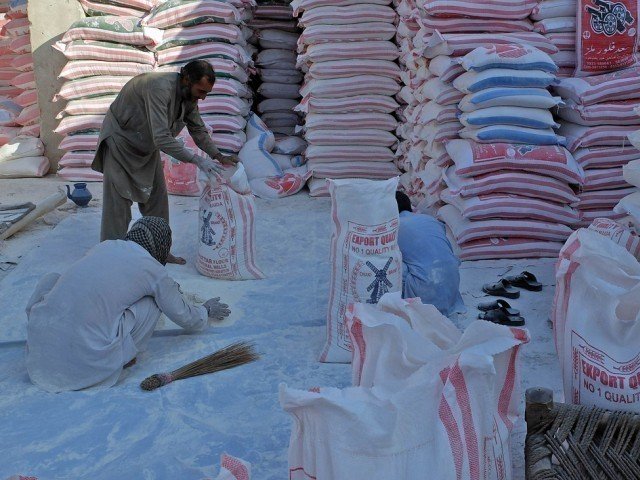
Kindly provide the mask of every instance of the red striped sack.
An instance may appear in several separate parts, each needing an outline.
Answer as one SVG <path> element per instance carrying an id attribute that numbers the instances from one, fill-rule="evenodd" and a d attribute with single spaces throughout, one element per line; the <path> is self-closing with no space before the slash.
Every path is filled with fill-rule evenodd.
<path id="1" fill-rule="evenodd" d="M 18 125 L 25 126 L 33 125 L 40 122 L 40 110 L 38 104 L 34 104 L 24 108 L 20 114 L 16 119 L 16 122 Z"/>
<path id="2" fill-rule="evenodd" d="M 305 116 L 305 127 L 306 131 L 318 129 L 372 129 L 388 131 L 393 131 L 397 126 L 397 121 L 392 115 L 380 113 L 361 113 L 339 114 L 322 114 L 312 113 Z"/>
<path id="3" fill-rule="evenodd" d="M 209 277 L 226 280 L 239 280 L 262 279 L 264 275 L 256 263 L 255 232 L 255 202 L 241 163 L 234 173 L 225 173 L 224 181 L 218 184 L 206 184 L 200 199 L 199 224 L 199 242 L 196 268 L 202 274 Z"/>
<path id="4" fill-rule="evenodd" d="M 489 33 L 467 34 L 441 34 L 437 31 L 434 35 L 427 34 L 426 38 L 420 34 L 416 36 L 415 43 L 417 48 L 423 49 L 423 55 L 428 58 L 434 58 L 439 55 L 462 56 L 467 54 L 479 47 L 491 47 L 492 45 L 519 44 L 525 44 L 536 48 L 547 54 L 557 53 L 558 49 L 547 39 L 539 33 L 531 32 L 518 32 L 507 34 L 493 34 Z"/>
<path id="5" fill-rule="evenodd" d="M 578 228 L 587 228 L 595 219 L 600 218 L 607 218 L 613 220 L 620 220 L 628 215 L 626 212 L 616 213 L 615 209 L 606 208 L 602 209 L 580 210 L 581 221 L 573 227 Z"/>
<path id="6" fill-rule="evenodd" d="M 247 122 L 243 116 L 237 115 L 215 114 L 203 114 L 201 118 L 206 125 L 210 127 L 212 131 L 221 132 L 235 132 L 244 131 Z M 192 138 L 189 136 L 187 141 Z"/>
<path id="7" fill-rule="evenodd" d="M 432 100 L 442 105 L 452 105 L 460 102 L 464 96 L 464 93 L 456 89 L 450 84 L 443 82 L 440 78 L 436 77 L 426 82 L 419 90 L 415 92 L 415 99 L 420 102 Z"/>
<path id="8" fill-rule="evenodd" d="M 90 167 L 95 157 L 95 151 L 71 151 L 65 153 L 62 157 L 58 163 L 59 167 Z"/>
<path id="9" fill-rule="evenodd" d="M 369 146 L 390 147 L 397 142 L 397 138 L 391 133 L 383 130 L 367 129 L 328 130 L 313 129 L 306 132 L 305 138 L 309 144 L 316 145 L 350 145 Z"/>
<path id="10" fill-rule="evenodd" d="M 66 43 L 76 40 L 90 40 L 112 42 L 133 45 L 150 45 L 154 43 L 154 39 L 147 35 L 142 27 L 138 25 L 139 19 L 135 17 L 109 16 L 102 16 L 98 17 L 88 17 L 77 21 L 72 24 L 63 36 L 61 41 Z"/>
<path id="11" fill-rule="evenodd" d="M 27 107 L 34 104 L 38 103 L 38 93 L 36 89 L 29 89 L 31 90 L 26 90 L 12 100 L 15 102 L 15 103 L 23 107 Z"/>
<path id="12" fill-rule="evenodd" d="M 195 59 L 216 58 L 220 58 L 230 60 L 240 65 L 245 67 L 251 63 L 251 58 L 241 45 L 222 43 L 212 43 L 203 43 L 166 48 L 157 52 L 157 64 L 162 65 L 181 62 L 187 62 Z"/>
<path id="13" fill-rule="evenodd" d="M 249 77 L 246 68 L 237 64 L 234 61 L 223 58 L 202 58 L 212 65 L 216 73 L 216 78 L 227 76 L 227 77 L 231 77 L 243 83 L 248 83 Z M 190 60 L 186 59 L 176 63 L 160 66 L 155 69 L 155 71 L 164 72 L 179 72 L 182 66 L 186 65 Z"/>
<path id="14" fill-rule="evenodd" d="M 568 150 L 572 152 L 581 147 L 583 148 L 601 146 L 614 146 L 621 147 L 628 142 L 627 136 L 638 130 L 638 126 L 602 125 L 592 127 L 579 125 L 567 122 L 563 122 L 558 132 L 562 136 L 566 137 L 566 145 Z"/>
<path id="15" fill-rule="evenodd" d="M 319 24 L 326 25 L 351 25 L 357 23 L 379 22 L 393 24 L 396 19 L 396 14 L 392 7 L 382 5 L 368 4 L 357 4 L 341 7 L 329 6 L 313 8 L 305 11 L 298 21 L 299 25 L 304 28 Z"/>
<path id="16" fill-rule="evenodd" d="M 32 54 L 24 54 L 20 55 L 14 56 L 11 62 L 11 67 L 22 72 L 33 71 L 34 69 L 33 57 Z"/>
<path id="17" fill-rule="evenodd" d="M 393 23 L 370 22 L 368 23 L 359 23 L 343 25 L 312 25 L 305 28 L 299 38 L 298 43 L 298 52 L 303 52 L 306 46 L 317 44 L 335 42 L 345 42 L 382 41 L 391 40 L 396 34 L 396 28 Z"/>
<path id="18" fill-rule="evenodd" d="M 0 146 L 6 145 L 10 141 L 15 138 L 19 133 L 22 127 L 4 126 L 0 126 Z"/>
<path id="19" fill-rule="evenodd" d="M 343 60 L 314 63 L 309 67 L 308 75 L 314 79 L 331 79 L 361 75 L 373 74 L 388 77 L 398 81 L 400 78 L 400 68 L 395 62 L 382 60 Z"/>
<path id="20" fill-rule="evenodd" d="M 27 53 L 31 53 L 30 34 L 26 34 L 14 38 L 10 40 L 9 44 L 9 48 L 13 53 L 21 55 Z"/>
<path id="21" fill-rule="evenodd" d="M 54 96 L 53 101 L 55 102 L 61 99 L 68 100 L 74 100 L 92 96 L 101 96 L 118 94 L 124 86 L 133 77 L 125 76 L 109 76 L 104 75 L 97 77 L 89 77 L 68 81 L 63 84 L 58 94 Z"/>
<path id="22" fill-rule="evenodd" d="M 293 11 L 293 15 L 297 17 L 303 11 L 314 9 L 320 7 L 339 7 L 348 6 L 356 4 L 373 5 L 389 5 L 392 0 L 293 0 L 290 4 Z"/>
<path id="23" fill-rule="evenodd" d="M 90 168 L 86 167 L 65 167 L 58 171 L 57 176 L 67 181 L 84 182 L 99 182 L 103 180 L 103 174 L 99 172 L 95 171 Z"/>
<path id="24" fill-rule="evenodd" d="M 154 69 L 152 65 L 132 62 L 108 62 L 88 60 L 82 60 L 80 61 L 73 61 L 67 62 L 60 73 L 59 78 L 63 78 L 69 80 L 76 80 L 84 77 L 99 76 L 119 76 L 132 77 L 144 73 L 150 72 Z"/>
<path id="25" fill-rule="evenodd" d="M 458 244 L 482 239 L 498 237 L 499 238 L 510 237 L 527 238 L 554 242 L 566 240 L 572 234 L 572 229 L 566 225 L 556 223 L 530 220 L 503 219 L 495 219 L 472 221 L 464 218 L 456 207 L 448 204 L 438 210 L 438 218 L 447 224 Z"/>
<path id="26" fill-rule="evenodd" d="M 99 133 L 94 131 L 95 132 L 89 132 L 78 134 L 65 136 L 60 143 L 59 149 L 65 151 L 77 151 L 82 150 L 87 151 L 96 149 L 99 137 Z"/>
<path id="27" fill-rule="evenodd" d="M 506 19 L 523 19 L 529 16 L 533 9 L 538 3 L 536 0 L 517 0 L 513 1 L 497 0 L 490 0 L 480 3 L 473 0 L 425 0 L 422 5 L 425 11 L 429 15 L 448 17 L 469 17 L 493 19 L 497 18 Z"/>
<path id="28" fill-rule="evenodd" d="M 337 60 L 372 59 L 394 61 L 399 55 L 398 47 L 393 43 L 389 41 L 367 41 L 365 42 L 350 42 L 312 45 L 302 54 L 298 56 L 297 63 L 299 67 L 305 64 Z"/>
<path id="29" fill-rule="evenodd" d="M 388 147 L 372 146 L 334 145 L 310 145 L 306 148 L 305 157 L 310 161 L 312 160 L 317 163 L 324 162 L 350 162 L 354 161 L 367 162 L 392 162 L 394 158 L 393 152 Z"/>
<path id="30" fill-rule="evenodd" d="M 238 153 L 246 141 L 246 135 L 241 131 L 231 133 L 215 132 L 211 135 L 212 140 L 218 148 L 226 153 Z M 206 121 L 205 117 L 202 121 Z"/>
<path id="31" fill-rule="evenodd" d="M 384 180 L 396 177 L 401 173 L 392 162 L 349 161 L 323 162 L 317 162 L 313 160 L 308 160 L 308 168 L 315 178 L 339 179 L 350 178 L 377 179 Z"/>
<path id="32" fill-rule="evenodd" d="M 35 123 L 35 124 L 22 127 L 17 135 L 22 136 L 28 136 L 38 138 L 41 136 L 41 127 L 40 123 Z"/>
<path id="33" fill-rule="evenodd" d="M 640 114 L 638 110 L 640 107 L 640 99 L 596 104 L 594 105 L 584 106 L 571 101 L 563 108 L 559 109 L 558 114 L 560 118 L 579 125 L 590 126 L 596 126 L 604 124 L 611 125 L 636 125 L 640 130 Z"/>
<path id="34" fill-rule="evenodd" d="M 563 99 L 569 99 L 579 104 L 586 105 L 592 105 L 598 103 L 624 100 L 640 98 L 640 82 L 637 81 L 640 75 L 640 67 L 631 68 L 610 73 L 584 78 L 562 78 L 554 88 Z"/>
<path id="35" fill-rule="evenodd" d="M 608 190 L 628 187 L 629 185 L 623 176 L 623 170 L 620 166 L 616 168 L 591 170 L 587 170 L 585 173 L 585 182 L 583 188 L 585 192 L 597 190 Z"/>
<path id="36" fill-rule="evenodd" d="M 21 18 L 15 18 L 10 20 L 2 27 L 1 32 L 3 36 L 17 37 L 23 35 L 29 35 L 30 31 L 30 21 L 26 16 Z"/>
<path id="37" fill-rule="evenodd" d="M 133 8 L 126 6 L 107 3 L 103 3 L 99 1 L 85 0 L 79 0 L 80 3 L 87 16 L 92 17 L 104 15 L 127 16 L 131 16 L 141 18 L 149 12 L 145 10 Z"/>
<path id="38" fill-rule="evenodd" d="M 384 95 L 366 95 L 338 98 L 319 98 L 311 96 L 305 96 L 295 110 L 299 112 L 308 113 L 349 113 L 368 112 L 391 113 L 395 111 L 399 108 L 399 104 L 391 97 Z"/>
<path id="39" fill-rule="evenodd" d="M 572 16 L 557 17 L 545 19 L 534 23 L 534 31 L 544 34 L 561 33 L 572 33 L 576 31 L 576 20 L 575 15 L 570 15 Z"/>
<path id="40" fill-rule="evenodd" d="M 584 169 L 605 168 L 621 167 L 631 161 L 640 159 L 640 150 L 632 146 L 624 145 L 626 146 L 609 147 L 578 148 L 573 154 L 575 159 Z"/>
<path id="41" fill-rule="evenodd" d="M 572 205 L 580 210 L 607 209 L 612 209 L 625 197 L 637 191 L 636 187 L 629 187 L 627 188 L 621 188 L 610 190 L 606 190 L 586 191 L 579 194 L 579 202 Z"/>
<path id="42" fill-rule="evenodd" d="M 567 32 L 563 33 L 558 33 L 546 34 L 545 37 L 554 45 L 561 51 L 567 51 L 575 53 L 575 47 L 576 43 L 575 38 L 575 32 Z"/>
<path id="43" fill-rule="evenodd" d="M 569 74 L 571 68 L 575 68 L 576 62 L 576 55 L 574 51 L 562 51 L 550 55 L 551 58 L 558 67 L 558 71 L 556 72 L 556 76 L 559 76 L 563 74 Z"/>
<path id="44" fill-rule="evenodd" d="M 520 145 L 500 143 L 494 144 L 481 144 L 468 140 L 454 140 L 446 143 L 446 150 L 455 164 L 455 173 L 462 177 L 471 177 L 499 171 L 503 172 L 510 170 L 526 171 L 552 177 L 568 183 L 581 185 L 584 181 L 584 171 L 576 162 L 571 154 L 564 147 L 554 146 Z"/>
<path id="45" fill-rule="evenodd" d="M 509 194 L 492 194 L 466 198 L 458 195 L 453 195 L 446 188 L 440 195 L 442 201 L 455 206 L 461 213 L 464 218 L 471 220 L 482 220 L 494 218 L 503 219 L 529 219 L 571 225 L 579 221 L 579 213 L 569 206 L 552 202 Z"/>
<path id="46" fill-rule="evenodd" d="M 28 72 L 21 73 L 15 76 L 11 82 L 11 86 L 12 85 L 19 89 L 24 90 L 35 89 L 36 87 L 35 79 L 35 75 L 33 71 L 26 71 Z"/>
<path id="47" fill-rule="evenodd" d="M 255 18 L 262 18 L 274 20 L 287 20 L 293 18 L 293 11 L 290 5 L 277 5 L 261 4 L 255 8 L 254 13 Z"/>
<path id="48" fill-rule="evenodd" d="M 514 171 L 502 173 L 494 172 L 474 177 L 459 177 L 452 166 L 443 171 L 443 179 L 453 194 L 458 194 L 465 197 L 482 195 L 494 193 L 507 193 L 541 199 L 554 202 L 570 204 L 579 200 L 567 183 L 553 178 L 526 172 Z"/>
<path id="49" fill-rule="evenodd" d="M 89 131 L 99 131 L 104 120 L 104 115 L 79 115 L 77 116 L 68 116 L 63 118 L 54 132 L 63 135 L 69 135 L 75 133 Z"/>
<path id="50" fill-rule="evenodd" d="M 244 36 L 241 29 L 237 25 L 219 24 L 204 24 L 188 27 L 179 27 L 168 29 L 163 31 L 161 41 L 155 45 L 155 49 L 159 50 L 182 45 L 195 44 L 209 42 L 223 43 L 246 44 Z"/>
<path id="51" fill-rule="evenodd" d="M 155 65 L 155 58 L 153 52 L 133 46 L 113 43 L 94 41 L 76 40 L 68 43 L 56 42 L 53 47 L 62 53 L 69 60 L 94 60 L 112 62 L 132 62 Z"/>
<path id="52" fill-rule="evenodd" d="M 588 228 L 588 229 L 596 232 L 610 239 L 619 245 L 623 247 L 637 259 L 640 259 L 640 237 L 634 232 L 630 230 L 620 223 L 606 218 L 596 218 L 593 222 Z"/>
<path id="53" fill-rule="evenodd" d="M 323 80 L 319 80 L 313 79 L 305 83 L 300 90 L 302 97 L 310 95 L 314 97 L 337 98 L 371 94 L 393 96 L 401 89 L 396 81 L 387 77 L 375 75 L 360 75 L 352 77 Z"/>
<path id="54" fill-rule="evenodd" d="M 201 114 L 222 114 L 246 116 L 250 113 L 250 103 L 245 99 L 236 97 L 224 96 L 207 96 L 204 101 L 198 101 L 198 107 Z"/>
<path id="55" fill-rule="evenodd" d="M 441 105 L 434 101 L 430 101 L 419 105 L 407 116 L 407 122 L 414 124 L 422 124 L 431 122 L 446 123 L 457 121 L 458 115 L 457 116 L 458 111 L 455 105 Z"/>
<path id="56" fill-rule="evenodd" d="M 512 19 L 486 18 L 465 18 L 462 20 L 458 17 L 450 17 L 452 18 L 424 15 L 417 19 L 422 31 L 433 34 L 436 30 L 442 33 L 473 33 L 488 32 L 499 33 L 528 32 L 533 31 L 533 25 L 531 21 L 527 19 L 516 20 Z"/>
<path id="57" fill-rule="evenodd" d="M 234 6 L 230 3 L 219 0 L 170 0 L 160 4 L 152 10 L 150 14 L 144 17 L 141 22 L 143 26 L 165 29 L 180 26 L 190 26 L 205 23 L 222 23 L 239 24 L 243 19 L 242 13 Z"/>
<path id="58" fill-rule="evenodd" d="M 563 243 L 559 242 L 542 241 L 534 239 L 510 237 L 512 238 L 491 238 L 478 240 L 467 242 L 459 246 L 458 258 L 463 261 L 485 260 L 489 259 L 546 258 L 556 258 L 561 250 Z"/>
<path id="59" fill-rule="evenodd" d="M 76 100 L 72 100 L 66 103 L 65 109 L 56 116 L 57 119 L 61 119 L 65 116 L 70 115 L 105 115 L 107 112 L 111 104 L 115 99 L 117 95 L 110 95 L 93 98 L 84 98 Z"/>

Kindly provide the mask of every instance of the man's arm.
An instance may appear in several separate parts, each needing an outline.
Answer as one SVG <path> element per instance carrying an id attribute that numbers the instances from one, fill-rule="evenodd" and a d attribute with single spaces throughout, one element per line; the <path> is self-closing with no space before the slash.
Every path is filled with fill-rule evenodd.
<path id="1" fill-rule="evenodd" d="M 146 99 L 147 115 L 150 124 L 153 140 L 155 147 L 170 156 L 182 162 L 193 163 L 195 155 L 188 150 L 177 140 L 172 135 L 168 125 L 169 119 L 168 104 L 169 106 L 171 92 L 167 92 L 157 88 L 150 88 L 145 90 Z"/>
<path id="2" fill-rule="evenodd" d="M 154 291 L 154 298 L 161 311 L 172 321 L 181 327 L 189 331 L 200 331 L 207 325 L 208 317 L 207 309 L 203 306 L 195 306 L 188 303 L 183 297 L 179 289 L 179 285 L 165 273 L 159 280 L 155 286 Z"/>

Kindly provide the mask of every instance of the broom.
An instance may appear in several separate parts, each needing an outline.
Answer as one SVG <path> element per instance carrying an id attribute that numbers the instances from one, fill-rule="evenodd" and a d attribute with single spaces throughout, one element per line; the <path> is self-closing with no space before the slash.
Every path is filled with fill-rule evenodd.
<path id="1" fill-rule="evenodd" d="M 237 342 L 169 373 L 163 373 L 155 374 L 143 380 L 140 385 L 143 390 L 150 391 L 168 384 L 174 381 L 206 374 L 213 373 L 243 365 L 257 360 L 261 357 L 254 350 L 253 344 L 245 342 Z"/>

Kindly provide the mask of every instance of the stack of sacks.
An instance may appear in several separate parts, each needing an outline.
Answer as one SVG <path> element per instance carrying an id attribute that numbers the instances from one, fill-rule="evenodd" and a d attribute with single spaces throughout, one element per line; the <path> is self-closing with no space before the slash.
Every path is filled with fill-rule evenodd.
<path id="1" fill-rule="evenodd" d="M 550 55 L 559 68 L 557 77 L 571 77 L 576 67 L 576 18 L 577 0 L 544 0 L 535 6 L 529 18 L 534 22 L 534 30 L 543 35 L 558 48 L 559 52 Z"/>
<path id="2" fill-rule="evenodd" d="M 253 194 L 262 198 L 280 198 L 292 195 L 300 191 L 306 183 L 310 175 L 301 155 L 290 155 L 274 153 L 275 143 L 275 138 L 273 133 L 257 115 L 251 114 L 248 121 L 246 131 L 247 141 L 240 152 L 239 157 L 244 166 Z"/>
<path id="3" fill-rule="evenodd" d="M 260 50 L 257 58 L 258 80 L 257 93 L 261 96 L 261 100 L 257 107 L 258 112 L 269 129 L 276 134 L 289 136 L 294 135 L 301 122 L 300 115 L 293 109 L 298 105 L 299 92 L 303 77 L 302 73 L 295 67 L 296 51 L 299 35 L 290 5 L 270 5 L 259 5 L 254 12 L 254 18 L 250 24 L 255 30 L 255 40 L 258 44 Z"/>
<path id="4" fill-rule="evenodd" d="M 107 110 L 123 86 L 133 77 L 141 73 L 152 71 L 155 60 L 153 52 L 145 48 L 154 42 L 152 30 L 145 31 L 140 25 L 137 17 L 100 16 L 84 18 L 72 24 L 61 40 L 54 47 L 63 53 L 68 60 L 59 77 L 66 79 L 54 101 L 65 100 L 67 104 L 57 117 L 61 120 L 55 132 L 64 136 L 59 148 L 66 152 L 59 163 L 60 168 L 59 175 L 66 180 L 77 181 L 101 181 L 102 175 L 89 168 L 95 154 L 100 128 Z"/>
<path id="5" fill-rule="evenodd" d="M 13 54 L 5 57 L 0 56 L 3 70 L 9 67 L 8 61 L 10 60 L 10 67 L 15 75 L 11 81 L 11 86 L 16 89 L 16 95 L 10 94 L 13 100 L 24 109 L 16 119 L 16 123 L 21 126 L 20 135 L 38 137 L 40 136 L 40 112 L 37 102 L 37 94 L 33 69 L 33 60 L 30 43 L 30 23 L 27 16 L 27 0 L 12 0 L 6 18 L 11 19 L 3 26 L 3 33 L 8 34 L 11 40 L 9 46 Z"/>
<path id="6" fill-rule="evenodd" d="M 43 156 L 44 150 L 44 146 L 40 139 L 29 136 L 17 136 L 1 147 L 0 148 L 0 178 L 42 177 L 48 172 L 50 165 L 48 159 Z"/>
<path id="7" fill-rule="evenodd" d="M 390 40 L 396 35 L 396 15 L 388 0 L 345 0 L 337 3 L 331 0 L 294 0 L 291 4 L 303 30 L 299 40 L 298 65 L 306 73 L 301 92 L 303 98 L 297 110 L 306 114 L 304 132 L 309 145 L 305 153 L 313 178 L 309 184 L 312 196 L 327 195 L 326 178 L 354 178 L 387 179 L 400 174 L 394 163 L 394 147 L 398 140 L 393 133 L 398 123 L 391 114 L 399 107 L 393 97 L 399 90 L 400 69 L 394 61 L 398 58 L 398 49 Z"/>
<path id="8" fill-rule="evenodd" d="M 192 60 L 203 59 L 211 63 L 216 72 L 216 81 L 212 91 L 198 106 L 204 123 L 211 129 L 213 141 L 223 154 L 238 153 L 246 141 L 244 130 L 246 124 L 245 117 L 249 114 L 252 102 L 252 92 L 248 86 L 248 69 L 251 64 L 251 47 L 247 46 L 247 39 L 251 34 L 250 30 L 242 27 L 242 23 L 250 18 L 252 1 L 237 0 L 226 3 L 213 0 L 170 0 L 157 6 L 141 22 L 144 28 L 162 29 L 161 40 L 155 44 L 158 71 L 175 72 Z M 197 181 L 197 168 L 192 165 L 182 165 L 179 177 L 190 176 L 192 185 Z M 168 169 L 167 165 L 174 160 L 163 154 L 165 173 L 178 172 L 175 168 Z M 188 146 L 195 148 L 185 130 L 183 135 Z M 167 178 L 168 185 L 174 182 L 171 178 Z"/>
<path id="9" fill-rule="evenodd" d="M 547 91 L 547 87 L 554 83 L 557 67 L 547 54 L 531 46 L 506 44 L 477 48 L 455 63 L 463 72 L 453 80 L 453 87 L 437 92 L 439 96 L 460 97 L 458 119 L 462 127 L 458 133 L 463 140 L 447 139 L 441 162 L 436 156 L 436 163 L 445 164 L 450 159 L 454 164 L 443 171 L 444 191 L 437 187 L 439 198 L 448 204 L 439 209 L 438 215 L 447 225 L 460 249 L 460 257 L 465 260 L 491 258 L 515 258 L 555 256 L 579 219 L 577 212 L 568 205 L 577 200 L 571 185 L 582 185 L 584 174 L 568 151 L 560 146 L 565 140 L 553 131 L 558 126 L 549 110 L 562 102 Z M 459 127 L 452 121 L 451 133 Z M 433 60 L 430 67 L 440 64 L 439 60 Z M 446 123 L 436 133 L 445 129 Z M 425 107 L 422 117 L 428 113 Z"/>
<path id="10" fill-rule="evenodd" d="M 579 226 L 588 226 L 596 218 L 601 217 L 614 219 L 622 217 L 622 213 L 616 213 L 612 210 L 622 198 L 634 192 L 635 188 L 626 181 L 623 175 L 623 168 L 628 162 L 640 159 L 640 151 L 634 146 L 629 144 L 628 136 L 633 135 L 640 127 L 640 116 L 637 111 L 640 104 L 640 66 L 611 73 L 583 78 L 563 78 L 556 88 L 557 92 L 566 100 L 567 105 L 558 111 L 562 125 L 559 132 L 567 138 L 567 148 L 573 153 L 576 160 L 585 170 L 585 183 L 576 205 L 582 217 Z"/>

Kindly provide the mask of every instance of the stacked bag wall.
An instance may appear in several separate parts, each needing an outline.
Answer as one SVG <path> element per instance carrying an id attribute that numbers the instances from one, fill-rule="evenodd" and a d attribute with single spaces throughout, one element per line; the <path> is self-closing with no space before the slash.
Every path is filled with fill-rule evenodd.
<path id="1" fill-rule="evenodd" d="M 305 80 L 301 90 L 302 100 L 297 110 L 306 114 L 304 130 L 308 145 L 305 155 L 313 176 L 309 184 L 312 196 L 328 195 L 327 179 L 353 178 L 388 179 L 400 173 L 393 161 L 397 137 L 392 133 L 398 126 L 393 114 L 399 106 L 393 97 L 399 90 L 400 71 L 397 64 L 398 50 L 392 40 L 396 33 L 396 15 L 388 0 L 294 0 L 291 4 L 303 30 L 298 47 L 298 65 L 305 73 Z"/>

